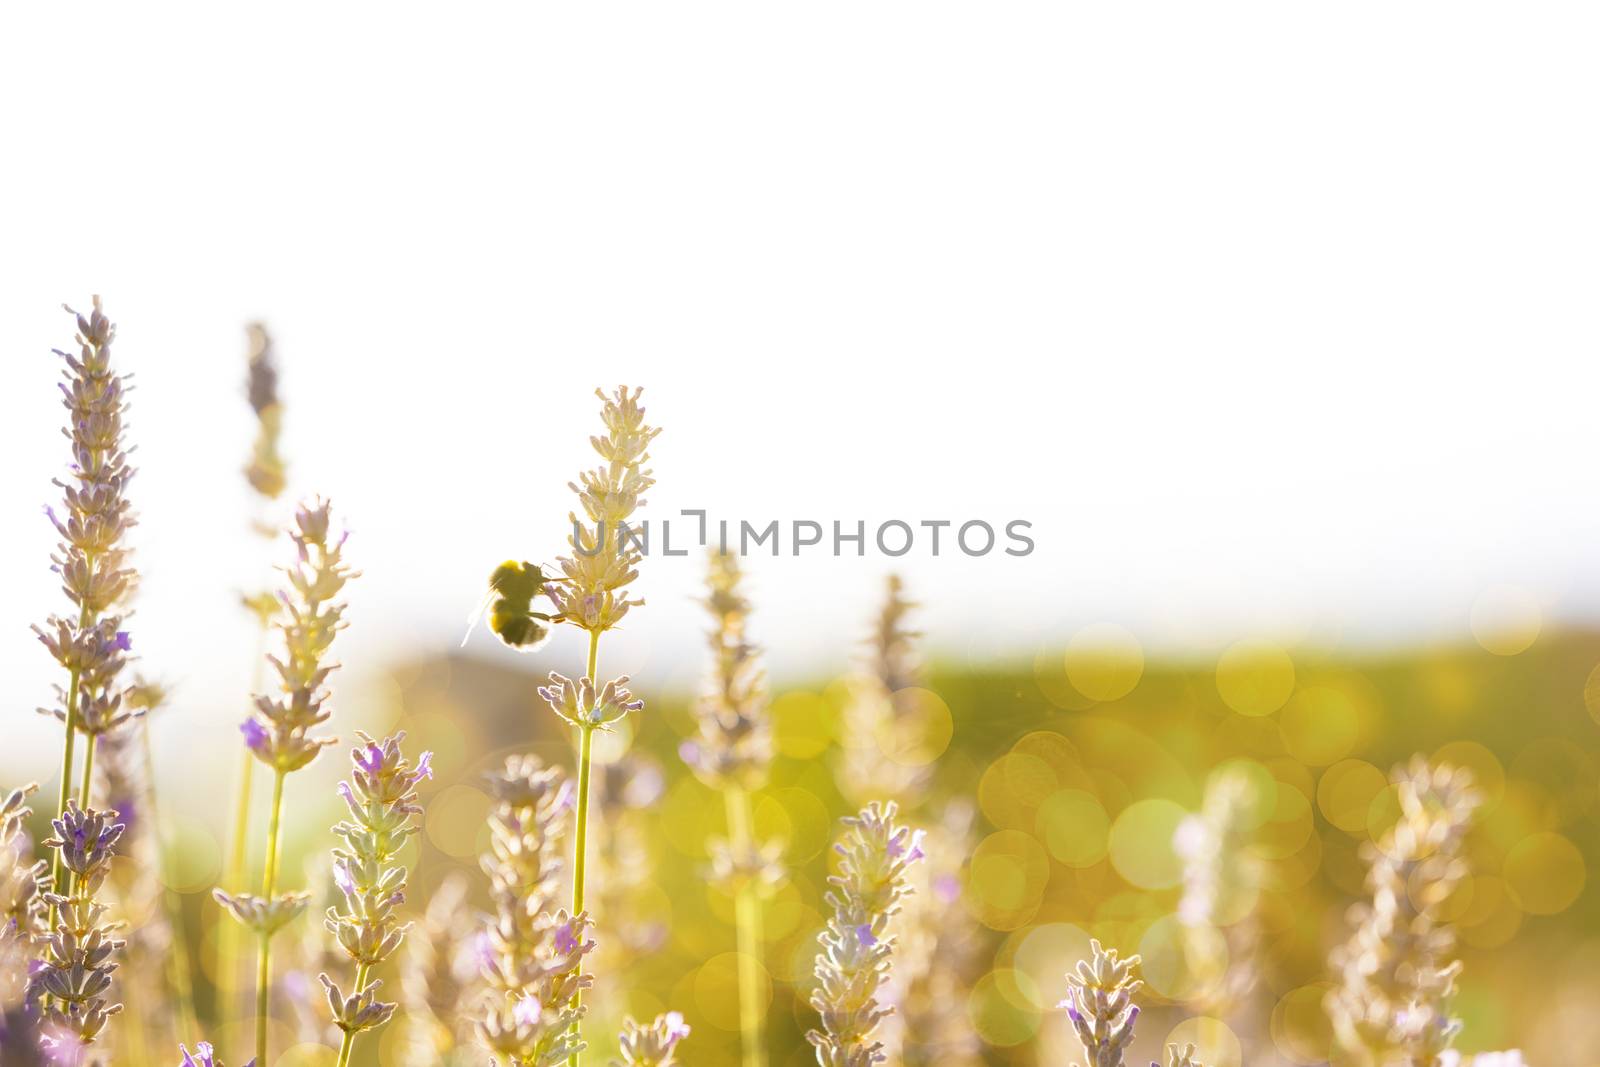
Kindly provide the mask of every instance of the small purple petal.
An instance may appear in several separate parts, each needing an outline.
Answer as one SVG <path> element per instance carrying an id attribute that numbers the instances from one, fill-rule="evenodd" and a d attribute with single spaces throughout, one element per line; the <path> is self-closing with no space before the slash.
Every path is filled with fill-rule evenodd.
<path id="1" fill-rule="evenodd" d="M 433 771 L 431 765 L 431 760 L 433 755 L 432 751 L 424 751 L 417 764 L 414 774 L 414 780 L 433 779 Z"/>
<path id="2" fill-rule="evenodd" d="M 861 946 L 870 948 L 878 943 L 878 937 L 874 934 L 870 924 L 861 924 L 856 929 L 856 937 Z"/>
<path id="3" fill-rule="evenodd" d="M 690 1035 L 691 1028 L 685 1023 L 683 1015 L 679 1012 L 668 1012 L 665 1018 L 667 1039 L 670 1045 L 673 1045 Z"/>
<path id="4" fill-rule="evenodd" d="M 536 1026 L 542 1014 L 542 1005 L 536 997 L 526 996 L 519 1000 L 513 1009 L 513 1016 L 516 1022 L 523 1025 Z"/>
<path id="5" fill-rule="evenodd" d="M 267 750 L 269 743 L 269 735 L 267 730 L 256 718 L 252 717 L 244 721 L 240 727 L 248 748 L 257 753 L 263 753 Z"/>

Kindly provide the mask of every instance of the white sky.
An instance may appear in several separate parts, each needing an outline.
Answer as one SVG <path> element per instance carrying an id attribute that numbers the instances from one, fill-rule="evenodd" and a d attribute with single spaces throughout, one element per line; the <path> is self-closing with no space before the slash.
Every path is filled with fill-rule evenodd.
<path id="1" fill-rule="evenodd" d="M 241 391 L 245 321 L 264 317 L 278 336 L 295 489 L 330 493 L 356 530 L 348 553 L 361 567 L 343 659 L 361 671 L 414 647 L 452 644 L 489 568 L 502 557 L 553 558 L 601 383 L 643 383 L 659 438 L 655 514 L 700 506 L 731 519 L 1029 518 L 1039 547 L 1029 559 L 904 558 L 934 644 L 951 651 L 1030 650 L 1096 620 L 1127 625 L 1150 647 L 1202 652 L 1251 632 L 1361 643 L 1459 636 L 1486 590 L 1524 589 L 1551 618 L 1583 618 L 1600 607 L 1594 430 L 1600 219 L 1598 10 L 1591 5 L 965 4 L 912 3 L 504 5 L 356 5 L 15 7 L 0 34 L 4 208 L 0 245 L 0 636 L 9 717 L 43 700 L 54 672 L 25 629 L 57 606 L 43 507 L 65 458 L 53 385 L 71 324 L 57 304 L 102 293 L 121 328 L 118 363 L 136 374 L 138 554 L 147 576 L 134 638 L 150 670 L 180 682 L 198 739 L 230 733 L 252 648 L 232 593 L 257 580 L 265 558 L 244 531 L 249 501 L 239 475 L 251 430 Z M 838 669 L 891 563 L 812 557 L 754 562 L 762 632 L 781 675 Z M 646 688 L 694 673 L 696 561 L 650 560 L 628 654 Z M 7 738 L 54 739 L 44 722 L 12 716 Z"/>

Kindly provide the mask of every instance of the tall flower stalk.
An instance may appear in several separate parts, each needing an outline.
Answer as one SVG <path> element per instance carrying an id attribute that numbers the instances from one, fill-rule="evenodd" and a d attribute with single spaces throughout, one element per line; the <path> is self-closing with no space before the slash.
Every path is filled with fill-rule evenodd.
<path id="1" fill-rule="evenodd" d="M 258 512 L 250 527 L 268 541 L 276 536 L 278 529 L 259 514 L 282 494 L 287 484 L 287 468 L 280 451 L 283 408 L 278 389 L 278 365 L 271 337 L 262 323 L 248 325 L 246 396 L 256 421 L 256 432 L 243 473 L 256 499 Z M 240 757 L 228 855 L 220 886 L 230 893 L 244 890 L 249 849 L 249 824 L 254 784 L 255 755 L 246 747 Z M 217 943 L 217 977 L 220 999 L 230 1006 L 238 996 L 240 985 L 240 935 L 244 928 L 229 924 L 220 931 Z M 263 689 L 268 635 L 280 602 L 269 590 L 241 597 L 258 625 L 258 647 L 250 691 L 254 695 Z"/>
<path id="2" fill-rule="evenodd" d="M 624 385 L 609 396 L 598 390 L 605 434 L 590 439 L 603 464 L 581 473 L 578 482 L 569 484 L 578 498 L 584 518 L 571 513 L 570 555 L 557 559 L 563 577 L 545 588 L 563 620 L 577 626 L 588 634 L 588 654 L 583 676 L 575 682 L 554 672 L 539 693 L 555 712 L 578 730 L 577 808 L 573 848 L 572 914 L 585 915 L 585 874 L 593 735 L 642 705 L 625 690 L 626 676 L 601 684 L 597 673 L 600 636 L 617 626 L 632 608 L 644 603 L 627 593 L 643 557 L 628 525 L 654 481 L 646 467 L 649 444 L 660 431 L 646 424 L 639 389 L 631 392 Z M 570 1062 L 577 1067 L 580 1054 L 574 1050 Z M 574 988 L 575 1006 L 582 990 Z M 574 1020 L 575 1038 L 582 1023 Z"/>
<path id="3" fill-rule="evenodd" d="M 821 1028 L 807 1032 L 820 1067 L 866 1067 L 887 1061 L 882 1044 L 872 1037 L 878 1024 L 891 1009 L 881 1004 L 877 995 L 891 968 L 894 942 L 888 928 L 909 888 L 907 866 L 923 858 L 920 833 L 897 823 L 895 803 L 883 803 L 872 802 L 857 815 L 843 819 L 844 832 L 834 847 L 840 858 L 837 873 L 829 876 L 830 887 L 824 898 L 832 913 L 820 935 L 815 971 L 818 984 L 811 997 L 811 1005 L 820 1015 Z"/>
<path id="4" fill-rule="evenodd" d="M 68 418 L 64 433 L 71 446 L 71 479 L 55 482 L 63 491 L 63 510 L 45 509 L 61 540 L 52 561 L 72 610 L 64 615 L 54 615 L 34 631 L 68 676 L 57 706 L 44 710 L 65 723 L 57 815 L 64 818 L 76 783 L 79 807 L 88 806 L 96 738 L 127 720 L 118 679 L 130 644 L 117 608 L 131 588 L 134 575 L 128 563 L 127 532 L 135 521 L 124 493 L 133 475 L 123 440 L 127 390 L 123 378 L 112 370 L 111 353 L 116 331 L 96 295 L 88 317 L 66 309 L 76 318 L 78 353 L 55 352 L 67 363 L 61 390 Z M 53 859 L 51 881 L 58 896 L 68 893 L 61 851 Z M 87 738 L 81 779 L 75 782 L 75 746 L 79 732 Z"/>
<path id="5" fill-rule="evenodd" d="M 594 980 L 582 970 L 584 958 L 596 944 L 587 937 L 588 917 L 555 907 L 561 884 L 563 838 L 572 803 L 571 785 L 559 769 L 545 767 L 533 756 L 512 756 L 487 783 L 496 803 L 490 817 L 490 846 L 481 863 L 488 877 L 493 913 L 483 941 L 484 977 L 491 993 L 478 1018 L 479 1039 L 495 1054 L 506 1057 L 509 1067 L 554 1067 L 582 1050 L 577 1024 L 586 1008 L 578 1003 L 578 992 Z"/>
<path id="6" fill-rule="evenodd" d="M 1449 1012 L 1461 963 L 1454 958 L 1455 932 L 1442 915 L 1443 905 L 1469 871 L 1461 848 L 1479 800 L 1467 771 L 1417 757 L 1393 773 L 1401 809 L 1400 821 L 1375 845 L 1367 846 L 1369 901 L 1352 909 L 1354 929 L 1348 942 L 1330 957 L 1339 983 L 1327 1000 L 1337 1039 L 1349 1051 L 1385 1066 L 1438 1067 L 1461 1025 Z"/>
<path id="7" fill-rule="evenodd" d="M 310 895 L 301 891 L 279 894 L 277 885 L 284 786 L 287 775 L 308 765 L 335 737 L 313 737 L 310 731 L 328 721 L 326 680 L 336 666 L 325 661 L 330 647 L 343 623 L 344 604 L 336 599 L 353 574 L 342 559 L 343 537 L 332 539 L 330 506 L 321 499 L 298 508 L 291 534 L 297 549 L 295 562 L 286 569 L 287 587 L 279 594 L 283 610 L 276 625 L 284 643 L 282 658 L 268 657 L 279 678 L 278 694 L 257 696 L 254 713 L 240 726 L 249 751 L 274 772 L 261 894 L 253 895 L 214 890 L 215 898 L 258 937 L 255 1014 L 257 1062 L 265 1064 L 271 987 L 270 952 L 272 935 L 306 909 Z"/>
<path id="8" fill-rule="evenodd" d="M 706 605 L 713 620 L 709 635 L 713 669 L 708 686 L 696 706 L 697 733 L 680 747 L 681 756 L 701 781 L 722 794 L 727 815 L 728 839 L 711 841 L 714 877 L 723 888 L 734 896 L 738 953 L 741 1048 L 744 1067 L 764 1067 L 767 1061 L 764 1032 L 762 903 L 782 880 L 781 843 L 757 844 L 753 830 L 751 793 L 766 785 L 773 753 L 764 677 L 758 648 L 749 641 L 746 626 L 750 605 L 741 590 L 741 573 L 736 555 L 713 550 L 710 559 Z"/>
<path id="9" fill-rule="evenodd" d="M 346 845 L 333 851 L 333 881 L 345 898 L 343 909 L 330 908 L 324 924 L 356 967 L 353 987 L 347 997 L 327 974 L 320 975 L 336 1025 L 343 1032 L 337 1067 L 348 1067 L 356 1035 L 381 1025 L 393 1015 L 397 1004 L 377 1001 L 375 994 L 382 981 L 371 979 L 371 971 L 399 949 L 409 924 L 401 921 L 395 911 L 405 899 L 406 868 L 391 865 L 408 838 L 419 830 L 413 819 L 422 812 L 415 786 L 431 776 L 431 753 L 424 752 L 414 767 L 405 759 L 401 747 L 403 732 L 378 742 L 364 734 L 357 734 L 363 745 L 352 750 L 352 778 L 338 788 L 351 816 L 333 829 Z"/>

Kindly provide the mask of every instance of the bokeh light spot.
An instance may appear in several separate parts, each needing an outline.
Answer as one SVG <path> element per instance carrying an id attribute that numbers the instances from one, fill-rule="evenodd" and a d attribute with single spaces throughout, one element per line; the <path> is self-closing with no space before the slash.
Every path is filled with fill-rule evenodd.
<path id="1" fill-rule="evenodd" d="M 1387 777 L 1372 764 L 1356 759 L 1347 759 L 1333 765 L 1323 772 L 1317 786 L 1317 802 L 1320 811 L 1331 824 L 1348 833 L 1361 833 L 1366 830 L 1369 810 L 1375 797 L 1387 787 Z"/>
<path id="2" fill-rule="evenodd" d="M 802 691 L 794 691 L 782 694 L 772 701 L 769 709 L 773 730 L 774 745 L 782 755 L 797 759 L 811 759 L 823 753 L 830 746 L 832 714 L 827 703 L 818 694 Z"/>
<path id="3" fill-rule="evenodd" d="M 968 1016 L 974 1028 L 982 1039 L 991 1046 L 1005 1048 L 1019 1045 L 1032 1039 L 1039 1029 L 1040 1015 L 1037 1010 L 1022 1005 L 1027 999 L 1015 973 L 1006 969 L 1000 969 L 983 976 L 974 987 L 968 999 Z"/>
<path id="4" fill-rule="evenodd" d="M 699 968 L 694 977 L 694 1001 L 703 1019 L 718 1029 L 737 1033 L 739 1027 L 739 981 L 738 977 L 740 954 L 736 952 L 724 952 L 711 958 Z M 766 1006 L 771 1000 L 771 982 L 768 974 L 758 961 L 757 969 L 760 1003 Z"/>
<path id="5" fill-rule="evenodd" d="M 1434 753 L 1435 762 L 1468 769 L 1472 774 L 1473 788 L 1480 794 L 1486 807 L 1491 807 L 1499 801 L 1505 787 L 1505 771 L 1496 755 L 1481 743 L 1468 740 L 1459 740 L 1440 746 Z"/>
<path id="6" fill-rule="evenodd" d="M 966 897 L 970 911 L 983 924 L 997 930 L 1013 930 L 1025 925 L 1037 911 L 1048 878 L 1049 861 L 1042 846 L 1028 834 L 1014 830 L 1001 830 L 986 837 L 975 851 L 967 873 Z"/>
<path id="7" fill-rule="evenodd" d="M 1036 830 L 1052 857 L 1065 865 L 1077 868 L 1086 867 L 1100 861 L 1107 853 L 1110 821 L 1100 801 L 1090 793 L 1080 790 L 1069 789 L 1056 791 L 1046 798 L 1038 810 Z"/>
<path id="8" fill-rule="evenodd" d="M 470 786 L 456 785 L 442 790 L 431 799 L 426 807 L 425 828 L 429 841 L 443 853 L 457 859 L 467 859 L 475 856 L 478 851 L 480 833 L 486 833 L 486 820 L 492 805 L 489 797 L 481 791 Z"/>
<path id="9" fill-rule="evenodd" d="M 1029 930 L 1021 936 L 1012 961 L 1014 967 L 1032 979 L 1032 987 L 1036 992 L 1033 1006 L 1042 1011 L 1051 1010 L 1061 998 L 1059 988 L 1063 974 L 1076 968 L 1076 963 L 1090 955 L 1090 935 L 1077 926 L 1066 923 L 1043 923 Z"/>
<path id="10" fill-rule="evenodd" d="M 200 820 L 181 814 L 168 815 L 169 846 L 164 853 L 165 863 L 156 865 L 156 875 L 166 886 L 180 893 L 190 893 L 208 889 L 214 884 L 221 870 L 221 845 L 209 826 Z"/>
<path id="11" fill-rule="evenodd" d="M 1295 680 L 1295 669 L 1291 657 L 1278 646 L 1266 642 L 1249 640 L 1236 643 L 1224 652 L 1217 665 L 1216 680 L 1218 691 L 1225 704 L 1238 713 L 1249 716 L 1263 716 L 1273 713 L 1283 706 L 1293 692 Z"/>
<path id="12" fill-rule="evenodd" d="M 1582 855 L 1574 844 L 1560 834 L 1547 832 L 1532 835 L 1517 844 L 1506 856 L 1503 873 L 1508 890 L 1522 909 L 1534 915 L 1553 915 L 1564 910 L 1576 901 L 1586 881 L 1586 866 Z"/>
<path id="13" fill-rule="evenodd" d="M 1167 1042 L 1182 1047 L 1192 1042 L 1196 1047 L 1196 1059 L 1210 1067 L 1242 1067 L 1242 1049 L 1240 1041 L 1228 1025 L 1219 1019 L 1203 1016 L 1183 1020 L 1168 1035 Z"/>
<path id="14" fill-rule="evenodd" d="M 1203 925 L 1187 927 L 1173 914 L 1158 919 L 1145 930 L 1137 948 L 1142 960 L 1140 973 L 1149 987 L 1161 996 L 1174 1000 L 1187 999 L 1197 994 L 1208 980 L 1225 972 L 1229 955 L 1223 935 L 1213 927 Z"/>
<path id="15" fill-rule="evenodd" d="M 1542 614 L 1537 600 L 1527 591 L 1513 586 L 1502 585 L 1489 588 L 1480 595 L 1471 610 L 1470 623 L 1474 637 L 1482 648 L 1495 655 L 1508 656 L 1519 654 L 1531 646 L 1538 637 L 1542 623 Z"/>
<path id="16" fill-rule="evenodd" d="M 1127 695 L 1138 685 L 1144 670 L 1145 661 L 1142 646 L 1130 630 L 1112 623 L 1098 623 L 1080 629 L 1068 643 L 1064 656 L 1066 674 L 1073 687 L 1085 697 L 1097 702 L 1113 701 Z"/>
<path id="17" fill-rule="evenodd" d="M 1328 686 L 1311 686 L 1298 691 L 1286 704 L 1278 721 L 1285 747 L 1292 757 L 1310 766 L 1327 766 L 1349 755 L 1360 736 L 1360 718 L 1352 697 L 1340 689 Z"/>
<path id="18" fill-rule="evenodd" d="M 1164 889 L 1177 885 L 1182 876 L 1182 865 L 1172 846 L 1175 831 L 1187 814 L 1184 808 L 1170 800 L 1157 798 L 1135 802 L 1119 814 L 1110 830 L 1109 851 L 1112 864 L 1121 876 L 1135 886 L 1147 889 Z"/>
<path id="19" fill-rule="evenodd" d="M 1590 715 L 1596 722 L 1600 724 L 1600 664 L 1597 664 L 1588 675 L 1585 684 L 1583 694 L 1584 704 Z"/>
<path id="20" fill-rule="evenodd" d="M 891 698 L 895 714 L 887 717 L 877 732 L 876 740 L 880 751 L 892 762 L 909 767 L 921 767 L 933 763 L 949 746 L 954 730 L 952 713 L 944 700 L 931 690 L 917 687 L 908 687 L 896 691 Z"/>
<path id="21" fill-rule="evenodd" d="M 1270 1028 L 1274 1045 L 1281 1056 L 1300 1067 L 1310 1067 L 1327 1061 L 1332 1044 L 1332 1033 L 1324 1005 L 1330 986 L 1319 983 L 1297 988 L 1283 996 L 1274 1007 L 1270 1020 Z"/>

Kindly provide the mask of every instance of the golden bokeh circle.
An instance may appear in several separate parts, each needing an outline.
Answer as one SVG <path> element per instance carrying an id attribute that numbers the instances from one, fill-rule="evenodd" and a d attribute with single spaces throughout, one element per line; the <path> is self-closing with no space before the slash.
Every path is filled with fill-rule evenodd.
<path id="1" fill-rule="evenodd" d="M 1053 858 L 1067 866 L 1077 868 L 1086 867 L 1098 862 L 1107 855 L 1110 820 L 1101 802 L 1092 794 L 1075 788 L 1052 792 L 1038 807 L 1035 831 Z"/>
<path id="2" fill-rule="evenodd" d="M 1107 622 L 1087 626 L 1077 632 L 1069 641 L 1064 654 L 1065 672 L 1070 684 L 1084 697 L 1096 702 L 1114 701 L 1130 693 L 1138 684 L 1144 672 L 1145 659 L 1142 647 L 1133 633 L 1120 625 Z"/>
<path id="3" fill-rule="evenodd" d="M 429 841 L 444 854 L 457 859 L 471 859 L 480 851 L 481 838 L 487 834 L 486 820 L 493 804 L 489 796 L 479 789 L 463 784 L 448 787 L 434 795 L 426 806 L 424 828 Z"/>
<path id="4" fill-rule="evenodd" d="M 894 692 L 890 698 L 895 713 L 879 726 L 875 739 L 882 754 L 896 764 L 908 767 L 923 767 L 933 763 L 948 749 L 954 730 L 953 715 L 947 703 L 934 691 L 920 687 L 906 687 Z"/>
<path id="5" fill-rule="evenodd" d="M 806 691 L 791 691 L 780 695 L 769 704 L 769 713 L 775 747 L 782 755 L 796 759 L 812 759 L 826 751 L 831 744 L 833 731 L 830 705 L 820 696 Z"/>
<path id="6" fill-rule="evenodd" d="M 1338 687 L 1318 685 L 1301 689 L 1289 699 L 1277 719 L 1286 750 L 1297 760 L 1311 767 L 1328 766 L 1348 756 L 1360 739 L 1361 729 L 1360 713 L 1351 694 Z"/>
<path id="7" fill-rule="evenodd" d="M 1456 740 L 1443 745 L 1434 751 L 1434 762 L 1466 769 L 1471 772 L 1473 788 L 1481 797 L 1486 808 L 1490 808 L 1497 804 L 1504 791 L 1506 776 L 1505 771 L 1498 757 L 1487 747 L 1475 741 L 1467 740 Z"/>
<path id="8" fill-rule="evenodd" d="M 1193 1043 L 1196 1047 L 1196 1059 L 1209 1067 L 1242 1067 L 1242 1047 L 1239 1038 L 1227 1024 L 1219 1019 L 1206 1016 L 1197 1016 L 1182 1021 L 1169 1032 L 1167 1042 L 1181 1047 Z"/>
<path id="9" fill-rule="evenodd" d="M 1368 814 L 1374 799 L 1388 786 L 1387 777 L 1376 766 L 1358 759 L 1345 759 L 1331 766 L 1319 778 L 1317 788 L 1317 804 L 1324 817 L 1337 828 L 1351 834 L 1365 833 L 1368 823 Z"/>
<path id="10" fill-rule="evenodd" d="M 1281 708 L 1290 697 L 1294 689 L 1296 673 L 1293 661 L 1286 651 L 1273 643 L 1256 640 L 1244 640 L 1231 645 L 1219 659 L 1216 669 L 1216 683 L 1219 694 L 1226 705 L 1239 714 L 1254 717 L 1269 715 Z"/>
<path id="11" fill-rule="evenodd" d="M 1038 1032 L 1040 1024 L 1040 1012 L 1030 1007 L 1024 1007 L 1021 1002 L 1026 999 L 1016 972 L 1002 968 L 984 975 L 974 986 L 967 1000 L 968 1017 L 975 1031 L 990 1046 L 1004 1048 L 1018 1046 L 1033 1039 Z"/>
<path id="12" fill-rule="evenodd" d="M 1514 656 L 1530 648 L 1539 635 L 1542 624 L 1542 613 L 1537 599 L 1526 590 L 1511 585 L 1497 585 L 1485 590 L 1474 603 L 1470 616 L 1470 626 L 1475 639 L 1484 650 L 1498 656 Z"/>
<path id="13" fill-rule="evenodd" d="M 1278 1000 L 1271 1013 L 1270 1029 L 1274 1045 L 1281 1056 L 1299 1067 L 1312 1067 L 1326 1062 L 1334 1039 L 1324 1004 L 1331 987 L 1324 983 L 1316 983 L 1291 990 Z"/>
<path id="14" fill-rule="evenodd" d="M 740 1027 L 739 1002 L 740 997 L 739 970 L 742 957 L 739 952 L 722 952 L 710 958 L 695 973 L 693 983 L 694 1003 L 702 1019 L 719 1030 L 738 1032 Z M 767 1005 L 771 999 L 771 979 L 764 966 L 757 960 L 758 995 L 760 1004 Z"/>
<path id="15" fill-rule="evenodd" d="M 1037 911 L 1049 876 L 1049 860 L 1043 847 L 1029 834 L 1016 830 L 1001 830 L 987 836 L 978 846 L 967 869 L 964 895 L 971 913 L 982 923 L 992 929 L 1006 931 L 1018 929 L 1028 923 Z"/>
<path id="16" fill-rule="evenodd" d="M 1595 722 L 1600 724 L 1600 664 L 1597 664 L 1590 672 L 1586 679 L 1583 692 L 1583 698 L 1586 709 Z"/>
<path id="17" fill-rule="evenodd" d="M 1531 835 L 1516 844 L 1507 854 L 1503 867 L 1503 876 L 1511 896 L 1524 911 L 1537 915 L 1554 915 L 1571 906 L 1582 892 L 1586 879 L 1586 866 L 1582 854 L 1570 840 L 1558 833 L 1544 832 Z"/>
<path id="18" fill-rule="evenodd" d="M 1112 865 L 1127 882 L 1144 889 L 1167 889 L 1176 885 L 1182 880 L 1183 866 L 1173 847 L 1175 831 L 1188 814 L 1181 805 L 1163 798 L 1153 798 L 1136 802 L 1123 810 L 1112 824 L 1109 837 L 1109 853 Z"/>

